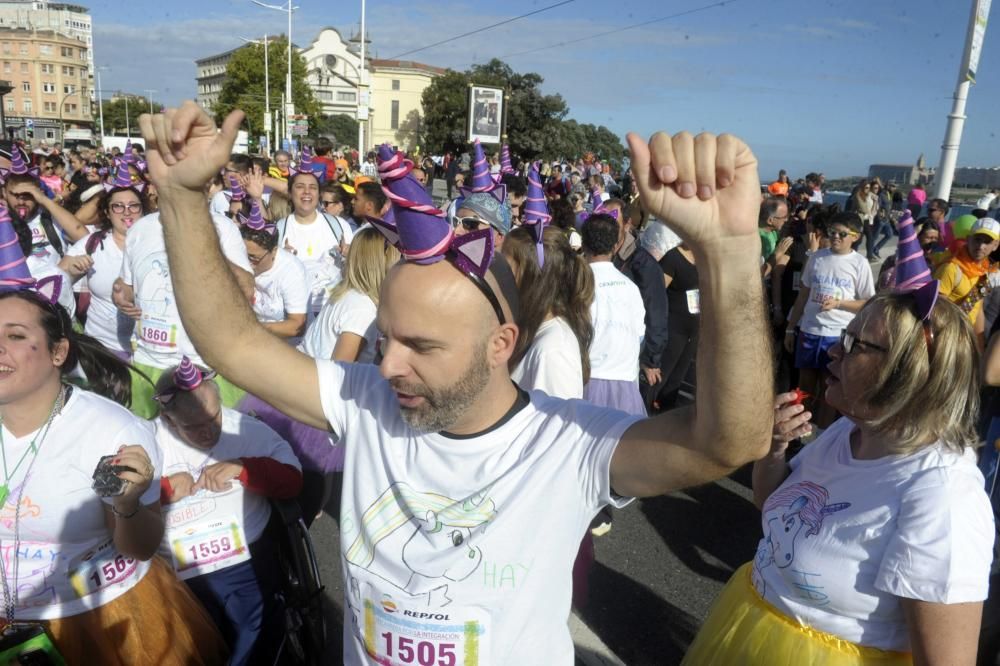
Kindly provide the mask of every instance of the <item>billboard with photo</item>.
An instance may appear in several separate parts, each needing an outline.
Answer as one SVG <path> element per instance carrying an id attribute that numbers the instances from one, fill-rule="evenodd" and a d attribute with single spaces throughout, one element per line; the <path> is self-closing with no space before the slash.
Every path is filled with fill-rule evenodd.
<path id="1" fill-rule="evenodd" d="M 467 122 L 468 128 L 467 141 L 472 142 L 478 139 L 483 143 L 500 144 L 503 130 L 504 108 L 504 90 L 500 88 L 472 85 L 469 89 L 468 118 Z"/>

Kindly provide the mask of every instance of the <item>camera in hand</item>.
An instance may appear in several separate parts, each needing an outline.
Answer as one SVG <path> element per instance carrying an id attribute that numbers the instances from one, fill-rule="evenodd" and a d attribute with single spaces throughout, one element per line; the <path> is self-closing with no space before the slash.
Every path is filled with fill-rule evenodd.
<path id="1" fill-rule="evenodd" d="M 127 481 L 118 477 L 118 472 L 138 472 L 134 468 L 124 465 L 115 465 L 111 462 L 116 456 L 108 455 L 100 458 L 93 475 L 93 483 L 92 487 L 96 494 L 102 497 L 111 497 L 118 496 L 124 493 Z"/>

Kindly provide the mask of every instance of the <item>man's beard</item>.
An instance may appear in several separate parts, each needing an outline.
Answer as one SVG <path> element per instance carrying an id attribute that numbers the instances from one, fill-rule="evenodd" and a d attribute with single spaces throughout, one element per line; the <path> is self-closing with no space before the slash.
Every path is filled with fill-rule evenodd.
<path id="1" fill-rule="evenodd" d="M 446 431 L 455 424 L 480 397 L 489 381 L 490 370 L 486 355 L 486 347 L 485 342 L 476 349 L 474 356 L 467 369 L 455 383 L 440 389 L 431 389 L 425 385 L 391 382 L 392 388 L 401 393 L 423 397 L 425 403 L 416 408 L 407 408 L 400 405 L 400 412 L 405 422 L 416 431 L 423 433 Z"/>

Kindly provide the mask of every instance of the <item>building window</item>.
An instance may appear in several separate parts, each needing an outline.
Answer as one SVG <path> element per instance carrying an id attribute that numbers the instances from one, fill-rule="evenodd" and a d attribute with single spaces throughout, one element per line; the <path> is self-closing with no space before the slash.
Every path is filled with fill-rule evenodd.
<path id="1" fill-rule="evenodd" d="M 29 67 L 28 63 L 24 62 L 23 62 L 21 63 L 20 64 L 20 73 L 23 74 L 28 74 L 29 72 Z"/>
<path id="2" fill-rule="evenodd" d="M 84 103 L 82 106 L 82 114 L 86 116 L 86 115 L 90 115 L 90 108 L 88 104 Z"/>
<path id="3" fill-rule="evenodd" d="M 73 48 L 69 47 L 61 47 L 61 53 L 62 57 L 72 58 L 74 54 Z"/>
<path id="4" fill-rule="evenodd" d="M 47 44 L 39 44 L 39 51 L 41 55 L 51 55 L 52 51 L 51 45 Z"/>
<path id="5" fill-rule="evenodd" d="M 356 99 L 356 93 L 352 91 L 337 91 L 337 102 L 349 102 L 353 103 Z"/>
<path id="6" fill-rule="evenodd" d="M 43 105 L 44 105 L 44 112 L 55 112 L 56 108 L 56 102 L 45 101 Z"/>
<path id="7" fill-rule="evenodd" d="M 42 73 L 50 74 L 54 73 L 54 65 L 50 63 L 42 64 Z"/>
<path id="8" fill-rule="evenodd" d="M 71 66 L 63 66 L 62 69 L 62 73 L 65 75 L 70 76 L 74 76 L 75 74 L 75 68 Z"/>
<path id="9" fill-rule="evenodd" d="M 5 101 L 6 111 L 12 113 L 15 111 L 15 100 L 11 97 L 7 97 Z"/>
<path id="10" fill-rule="evenodd" d="M 54 129 L 48 129 L 48 127 L 45 131 L 46 139 L 52 140 L 56 138 L 55 131 Z"/>
<path id="11" fill-rule="evenodd" d="M 79 53 L 80 57 L 80 60 L 84 60 L 84 61 L 88 59 L 88 50 L 86 49 L 80 49 Z"/>
<path id="12" fill-rule="evenodd" d="M 55 93 L 55 84 L 50 82 L 43 82 L 43 93 Z"/>
<path id="13" fill-rule="evenodd" d="M 3 53 L 8 55 L 12 53 L 11 44 L 8 42 L 4 42 L 2 46 L 3 46 Z"/>
<path id="14" fill-rule="evenodd" d="M 31 87 L 30 82 L 26 81 L 22 82 L 22 88 L 23 92 L 29 92 L 31 91 Z"/>
<path id="15" fill-rule="evenodd" d="M 21 43 L 19 46 L 19 51 L 21 55 L 27 55 L 28 53 L 28 44 L 26 43 Z"/>
<path id="16" fill-rule="evenodd" d="M 318 100 L 323 101 L 332 101 L 333 97 L 333 93 L 330 91 L 318 90 L 314 90 L 314 95 Z"/>
<path id="17" fill-rule="evenodd" d="M 73 103 L 70 103 L 65 105 L 66 111 L 70 113 L 75 114 L 77 111 L 78 105 Z"/>
<path id="18" fill-rule="evenodd" d="M 390 129 L 395 130 L 399 128 L 399 100 L 391 100 L 391 110 Z"/>
<path id="19" fill-rule="evenodd" d="M 32 99 L 23 99 L 23 113 L 32 113 Z"/>
<path id="20" fill-rule="evenodd" d="M 75 92 L 76 91 L 75 86 L 71 85 L 65 85 L 64 84 L 63 89 L 64 94 L 71 94 Z"/>
<path id="21" fill-rule="evenodd" d="M 394 79 L 392 80 L 391 81 L 391 90 L 396 91 L 400 90 L 400 80 Z"/>
<path id="22" fill-rule="evenodd" d="M 3 65 L 3 72 L 6 74 L 10 74 L 12 70 L 11 63 L 9 62 L 4 62 Z"/>

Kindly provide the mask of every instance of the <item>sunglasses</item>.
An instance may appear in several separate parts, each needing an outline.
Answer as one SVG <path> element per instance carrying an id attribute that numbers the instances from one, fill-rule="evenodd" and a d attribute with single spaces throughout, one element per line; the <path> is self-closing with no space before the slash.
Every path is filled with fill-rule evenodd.
<path id="1" fill-rule="evenodd" d="M 854 232 L 846 231 L 828 231 L 826 235 L 830 238 L 835 238 L 844 239 L 848 237 L 856 235 Z"/>
<path id="2" fill-rule="evenodd" d="M 138 213 L 142 211 L 142 204 L 138 202 L 126 203 L 116 202 L 109 205 L 110 210 L 117 214 L 122 214 L 126 212 L 126 210 L 130 213 Z"/>
<path id="3" fill-rule="evenodd" d="M 479 229 L 483 224 L 488 226 L 488 222 L 476 217 L 464 217 L 462 218 L 456 218 L 458 224 L 460 224 L 466 231 L 474 231 Z"/>

